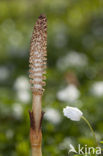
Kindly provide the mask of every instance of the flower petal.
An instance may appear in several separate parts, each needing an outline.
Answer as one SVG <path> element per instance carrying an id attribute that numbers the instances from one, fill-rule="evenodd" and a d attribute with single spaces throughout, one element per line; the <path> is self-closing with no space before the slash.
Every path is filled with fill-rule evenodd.
<path id="1" fill-rule="evenodd" d="M 64 116 L 65 116 L 70 119 L 74 121 L 80 121 L 81 117 L 83 114 L 79 109 L 75 107 L 71 107 L 67 106 L 67 107 L 63 109 Z"/>

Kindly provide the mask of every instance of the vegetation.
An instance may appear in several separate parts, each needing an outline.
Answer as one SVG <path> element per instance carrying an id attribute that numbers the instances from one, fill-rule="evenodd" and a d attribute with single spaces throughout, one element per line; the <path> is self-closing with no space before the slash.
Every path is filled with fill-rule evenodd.
<path id="1" fill-rule="evenodd" d="M 32 96 L 30 88 L 28 75 L 30 41 L 34 25 L 37 18 L 41 13 L 45 13 L 48 20 L 48 65 L 46 90 L 43 97 L 43 106 L 45 113 L 44 119 L 42 127 L 43 133 L 43 147 L 43 154 L 46 156 L 64 156 L 68 155 L 69 146 L 70 142 L 75 147 L 77 147 L 78 143 L 82 145 L 94 146 L 94 141 L 88 127 L 82 120 L 79 122 L 73 122 L 63 116 L 63 108 L 66 106 L 78 107 L 90 122 L 95 131 L 98 142 L 103 141 L 103 111 L 102 113 L 103 105 L 103 0 L 52 0 L 36 1 L 18 0 L 10 0 L 8 1 L 0 1 L 0 156 L 26 156 L 30 155 L 30 151 L 29 134 L 30 124 L 28 110 L 31 110 L 32 102 Z"/>

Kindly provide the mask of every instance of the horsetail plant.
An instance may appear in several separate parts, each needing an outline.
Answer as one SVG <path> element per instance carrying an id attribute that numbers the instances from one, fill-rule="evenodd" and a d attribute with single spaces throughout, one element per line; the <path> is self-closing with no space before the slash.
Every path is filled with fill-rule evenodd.
<path id="1" fill-rule="evenodd" d="M 45 76 L 46 72 L 46 68 L 47 58 L 46 59 L 47 53 L 47 20 L 45 16 L 46 15 L 41 15 L 37 20 L 36 25 L 35 23 L 34 30 L 32 36 L 30 49 L 29 66 L 30 67 L 29 72 L 30 81 L 31 85 L 32 93 L 32 111 L 29 112 L 30 118 L 30 124 L 31 122 L 30 129 L 30 139 L 32 151 L 32 156 L 42 156 L 41 143 L 42 145 L 42 136 L 41 125 L 43 117 L 42 106 L 42 97 L 44 90 L 43 85 L 44 87 L 46 83 L 45 82 L 46 77 Z"/>

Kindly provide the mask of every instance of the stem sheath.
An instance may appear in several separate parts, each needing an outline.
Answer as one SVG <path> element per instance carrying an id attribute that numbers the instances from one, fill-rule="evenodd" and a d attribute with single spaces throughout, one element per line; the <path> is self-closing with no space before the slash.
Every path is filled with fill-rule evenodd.
<path id="1" fill-rule="evenodd" d="M 30 139 L 32 150 L 32 156 L 42 156 L 42 151 L 41 149 L 42 139 L 41 124 L 43 116 L 43 114 L 41 110 L 41 101 L 42 95 L 37 95 L 33 94 L 33 101 L 32 108 L 32 112 L 29 112 L 30 116 L 30 124 L 31 122 L 30 131 Z"/>

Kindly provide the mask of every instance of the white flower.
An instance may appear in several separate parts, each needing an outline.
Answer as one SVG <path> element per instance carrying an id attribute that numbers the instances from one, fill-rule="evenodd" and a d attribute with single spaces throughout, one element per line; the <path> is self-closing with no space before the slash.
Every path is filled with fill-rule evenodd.
<path id="1" fill-rule="evenodd" d="M 29 91 L 24 90 L 22 91 L 17 91 L 17 97 L 20 101 L 21 102 L 26 103 L 24 104 L 28 104 L 30 100 L 30 96 Z"/>
<path id="2" fill-rule="evenodd" d="M 47 107 L 46 112 L 44 116 L 44 118 L 53 123 L 53 124 L 57 124 L 61 121 L 61 117 L 59 112 L 56 110 L 52 108 L 48 108 Z"/>
<path id="3" fill-rule="evenodd" d="M 23 106 L 22 108 L 21 104 L 17 103 L 14 103 L 13 106 L 12 110 L 13 108 L 13 114 L 15 118 L 20 119 L 22 117 L 23 113 Z"/>
<path id="4" fill-rule="evenodd" d="M 78 68 L 86 66 L 88 64 L 88 60 L 86 55 L 82 53 L 79 53 L 75 51 L 70 51 L 72 52 L 67 53 L 67 55 L 59 59 L 57 63 L 57 67 L 61 70 L 64 70 L 68 68 L 69 67 L 75 67 L 77 68 L 80 67 Z"/>
<path id="5" fill-rule="evenodd" d="M 95 94 L 93 95 L 100 97 L 98 96 L 103 96 L 103 81 L 98 81 L 100 82 L 96 82 L 92 85 L 91 90 L 92 94 Z"/>
<path id="6" fill-rule="evenodd" d="M 79 98 L 80 94 L 79 90 L 75 87 L 77 86 L 70 84 L 72 85 L 67 86 L 66 88 L 62 90 L 57 93 L 57 98 L 62 101 L 69 102 L 74 102 Z"/>
<path id="7" fill-rule="evenodd" d="M 78 108 L 74 107 L 68 107 L 67 105 L 67 107 L 63 109 L 64 116 L 65 116 L 70 119 L 74 121 L 80 121 L 81 118 L 83 114 Z"/>
<path id="8" fill-rule="evenodd" d="M 16 93 L 17 97 L 20 101 L 24 103 L 28 103 L 30 100 L 30 96 L 29 92 L 30 86 L 29 81 L 25 76 L 21 76 L 17 78 L 14 84 L 14 88 L 15 88 L 17 92 Z"/>
<path id="9" fill-rule="evenodd" d="M 19 91 L 24 90 L 29 90 L 30 88 L 30 84 L 28 79 L 24 76 L 21 76 L 17 78 L 14 84 L 14 88 Z"/>

